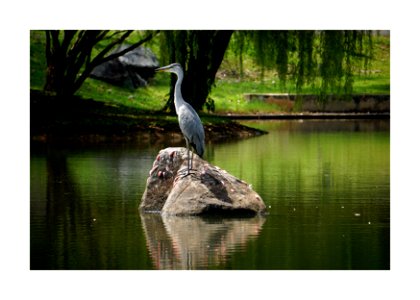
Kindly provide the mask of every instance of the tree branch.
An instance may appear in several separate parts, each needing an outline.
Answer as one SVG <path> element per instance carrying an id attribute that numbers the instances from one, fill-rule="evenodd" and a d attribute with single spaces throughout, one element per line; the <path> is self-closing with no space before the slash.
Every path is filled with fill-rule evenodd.
<path id="1" fill-rule="evenodd" d="M 125 54 L 135 49 L 144 43 L 148 41 L 154 37 L 159 31 L 155 31 L 157 32 L 151 33 L 143 39 L 139 41 L 125 49 L 118 52 L 112 54 L 103 58 L 104 59 L 97 61 L 99 62 L 97 65 L 104 63 L 104 62 L 112 60 Z M 114 45 L 120 44 L 126 39 L 122 40 L 122 41 Z"/>
<path id="2" fill-rule="evenodd" d="M 113 48 L 117 45 L 122 44 L 125 40 L 133 31 L 128 31 L 114 42 L 109 44 L 105 49 L 100 52 L 91 62 L 87 62 L 84 70 L 80 76 L 77 79 L 74 85 L 74 91 L 77 91 L 90 74 L 95 67 L 105 62 L 109 61 L 125 54 L 133 50 L 142 44 L 150 40 L 158 31 L 150 34 L 143 39 L 139 41 L 127 48 L 123 50 L 105 57 L 104 56 Z"/>

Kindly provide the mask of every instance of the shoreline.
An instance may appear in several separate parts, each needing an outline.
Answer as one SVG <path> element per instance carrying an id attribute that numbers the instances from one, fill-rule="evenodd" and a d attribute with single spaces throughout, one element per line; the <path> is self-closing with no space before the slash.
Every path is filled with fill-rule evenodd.
<path id="1" fill-rule="evenodd" d="M 147 142 L 169 138 L 183 140 L 179 127 L 176 116 L 154 112 L 141 111 L 134 108 L 113 106 L 106 103 L 89 99 L 83 99 L 75 96 L 64 101 L 55 97 L 47 96 L 31 90 L 30 107 L 30 142 L 52 143 L 71 142 L 93 143 L 110 142 Z M 343 113 L 335 112 L 307 112 L 297 113 L 286 112 L 275 114 L 234 114 L 230 113 L 218 114 L 203 114 L 202 118 L 206 134 L 206 140 L 214 142 L 232 139 L 241 139 L 266 134 L 267 132 L 241 124 L 236 121 L 245 120 L 289 120 L 312 119 L 390 119 L 390 112 L 363 113 L 349 112 Z"/>
<path id="2" fill-rule="evenodd" d="M 310 119 L 390 119 L 390 113 L 319 113 L 304 112 L 300 113 L 290 113 L 268 114 L 216 114 L 215 116 L 219 117 L 223 117 L 235 120 L 260 120 L 258 119 L 269 120 L 271 119 L 276 120 L 281 120 Z"/>

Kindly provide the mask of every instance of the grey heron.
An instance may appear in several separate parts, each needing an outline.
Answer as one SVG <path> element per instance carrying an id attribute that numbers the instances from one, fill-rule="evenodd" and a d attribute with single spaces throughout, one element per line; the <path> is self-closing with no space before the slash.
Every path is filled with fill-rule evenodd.
<path id="1" fill-rule="evenodd" d="M 205 149 L 205 135 L 202 123 L 197 113 L 191 105 L 184 100 L 181 91 L 181 86 L 184 75 L 182 67 L 179 63 L 174 63 L 154 70 L 157 72 L 169 72 L 177 75 L 177 80 L 175 85 L 174 98 L 175 107 L 181 131 L 186 141 L 188 162 L 187 166 L 187 176 L 192 168 L 194 154 L 191 150 L 191 146 L 199 156 L 202 157 Z M 192 152 L 191 161 L 190 160 L 190 151 Z"/>

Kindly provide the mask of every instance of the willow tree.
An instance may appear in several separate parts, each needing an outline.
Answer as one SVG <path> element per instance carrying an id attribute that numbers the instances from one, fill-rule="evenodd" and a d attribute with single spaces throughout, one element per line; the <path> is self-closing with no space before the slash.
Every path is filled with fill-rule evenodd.
<path id="1" fill-rule="evenodd" d="M 179 62 L 183 66 L 185 74 L 182 90 L 185 99 L 191 103 L 195 109 L 201 110 L 215 81 L 215 75 L 222 61 L 228 45 L 238 60 L 239 72 L 243 75 L 243 62 L 244 54 L 252 58 L 261 68 L 261 77 L 264 77 L 264 71 L 269 69 L 277 72 L 280 83 L 284 87 L 286 83 L 292 81 L 299 96 L 305 86 L 312 85 L 319 91 L 320 100 L 325 101 L 329 94 L 342 95 L 351 95 L 353 86 L 353 78 L 356 71 L 366 67 L 372 55 L 372 48 L 371 31 L 351 30 L 327 30 L 323 31 L 305 30 L 287 30 L 231 31 L 203 31 L 189 30 L 187 31 L 163 31 L 160 36 L 161 44 L 161 58 L 163 63 Z M 165 107 L 173 109 L 173 91 L 176 79 L 172 77 L 170 97 Z"/>
<path id="2" fill-rule="evenodd" d="M 319 92 L 320 100 L 326 100 L 329 94 L 342 95 L 350 95 L 352 91 L 354 74 L 359 70 L 367 67 L 369 61 L 372 57 L 372 46 L 371 31 L 349 30 L 336 30 L 316 31 L 302 30 L 270 31 L 237 31 L 233 34 L 230 46 L 237 57 L 240 71 L 243 75 L 243 55 L 247 52 L 261 68 L 261 77 L 264 77 L 264 71 L 268 69 L 277 71 L 279 80 L 283 85 L 289 81 L 293 81 L 298 95 L 306 85 L 314 85 Z"/>
<path id="3" fill-rule="evenodd" d="M 64 99 L 72 95 L 79 89 L 95 67 L 103 63 L 125 54 L 151 39 L 156 34 L 153 32 L 148 32 L 136 42 L 123 50 L 116 52 L 110 52 L 127 40 L 133 31 L 87 30 L 46 30 L 46 59 L 47 63 L 46 82 L 44 87 L 44 91 L 59 96 Z"/>
<path id="4" fill-rule="evenodd" d="M 233 31 L 227 30 L 184 30 L 180 31 L 163 31 L 161 34 L 161 53 L 164 54 L 162 58 L 164 63 L 168 63 L 177 62 L 181 64 L 184 70 L 184 80 L 182 86 L 182 92 L 184 99 L 190 103 L 196 110 L 201 110 L 207 99 L 215 80 L 216 73 L 222 61 Z M 165 109 L 168 108 L 174 112 L 173 93 L 176 79 L 173 75 L 171 87 L 170 96 Z"/>

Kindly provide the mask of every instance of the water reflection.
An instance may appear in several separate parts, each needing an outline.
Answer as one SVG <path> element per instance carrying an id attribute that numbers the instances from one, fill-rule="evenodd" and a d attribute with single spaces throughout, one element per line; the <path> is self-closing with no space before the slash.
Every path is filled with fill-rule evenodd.
<path id="1" fill-rule="evenodd" d="M 153 215 L 139 217 L 138 207 L 150 169 L 159 150 L 169 146 L 178 146 L 174 140 L 153 144 L 148 140 L 138 143 L 47 145 L 31 145 L 30 176 L 30 248 L 31 269 L 262 269 L 390 269 L 390 146 L 389 121 L 380 120 L 322 121 L 296 121 L 254 122 L 249 125 L 271 132 L 260 137 L 207 145 L 206 159 L 211 163 L 250 183 L 261 196 L 268 207 L 269 215 L 264 219 L 239 219 L 163 218 Z"/>
<path id="2" fill-rule="evenodd" d="M 87 147 L 81 150 L 57 146 L 43 148 L 33 148 L 31 159 L 31 213 L 30 217 L 31 227 L 31 269 L 134 269 L 144 268 L 146 258 L 136 258 L 143 244 L 139 239 L 136 224 L 140 223 L 137 212 L 137 207 L 147 176 L 147 170 L 154 160 L 154 153 L 146 149 L 140 150 L 134 146 L 109 145 L 105 147 Z"/>
<path id="3" fill-rule="evenodd" d="M 148 249 L 156 269 L 210 269 L 223 268 L 229 256 L 236 252 L 245 250 L 248 242 L 256 238 L 259 234 L 265 221 L 265 217 L 259 217 L 235 219 L 192 217 L 162 216 L 157 214 L 141 214 L 142 226 L 146 237 Z"/>

